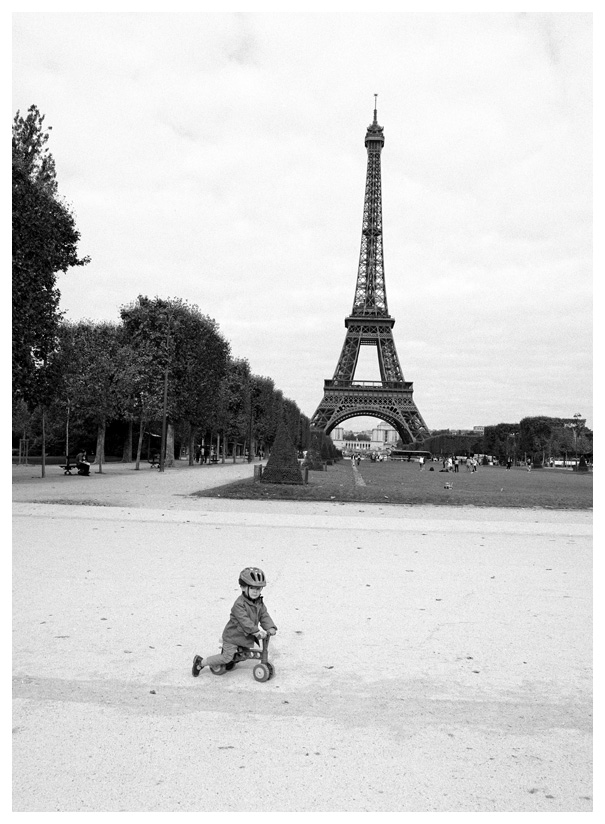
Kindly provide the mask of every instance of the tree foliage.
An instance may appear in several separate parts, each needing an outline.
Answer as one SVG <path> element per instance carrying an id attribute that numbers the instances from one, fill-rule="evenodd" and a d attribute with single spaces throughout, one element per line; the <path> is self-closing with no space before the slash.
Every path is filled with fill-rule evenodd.
<path id="1" fill-rule="evenodd" d="M 320 471 L 324 469 L 324 461 L 321 450 L 322 446 L 322 436 L 324 435 L 323 430 L 314 429 L 310 433 L 309 445 L 307 451 L 303 464 L 306 467 L 311 470 L 318 470 Z"/>
<path id="2" fill-rule="evenodd" d="M 247 441 L 251 425 L 251 376 L 249 362 L 245 359 L 233 359 L 229 364 L 220 386 L 222 422 L 223 432 L 229 443 L 242 443 Z"/>
<path id="3" fill-rule="evenodd" d="M 282 419 L 278 426 L 272 451 L 261 479 L 263 483 L 282 484 L 304 484 L 297 457 L 297 451 L 291 439 L 286 421 Z"/>
<path id="4" fill-rule="evenodd" d="M 54 385 L 52 380 L 41 378 L 39 372 L 55 348 L 60 317 L 59 306 L 60 293 L 56 286 L 56 273 L 87 263 L 89 259 L 78 257 L 77 246 L 80 236 L 70 209 L 59 197 L 54 160 L 47 147 L 49 135 L 43 124 L 44 116 L 32 105 L 24 119 L 18 111 L 13 121 L 12 140 L 12 226 L 13 248 L 12 281 L 12 363 L 13 393 L 33 405 L 47 402 Z"/>
<path id="5" fill-rule="evenodd" d="M 186 431 L 191 462 L 194 454 L 194 440 L 199 430 L 212 429 L 220 418 L 221 404 L 220 386 L 229 368 L 229 344 L 222 336 L 215 321 L 202 313 L 198 307 L 180 299 L 149 298 L 140 295 L 135 302 L 121 309 L 124 342 L 129 348 L 131 360 L 130 368 L 133 406 L 141 421 L 161 418 L 163 411 L 163 396 L 166 373 L 168 378 L 167 405 L 167 417 L 173 424 Z"/>
<path id="6" fill-rule="evenodd" d="M 55 361 L 62 363 L 63 385 L 63 396 L 60 402 L 81 417 L 92 421 L 97 429 L 96 460 L 101 468 L 105 455 L 105 433 L 108 422 L 123 417 L 128 394 L 125 378 L 129 357 L 122 344 L 117 323 L 81 321 L 77 323 L 65 323 L 61 324 L 60 344 Z"/>
<path id="7" fill-rule="evenodd" d="M 578 456 L 592 452 L 592 432 L 585 427 L 585 421 L 579 414 L 570 419 L 541 416 L 527 417 L 522 419 L 519 424 L 520 442 L 520 450 L 530 456 L 534 462 L 539 463 L 545 458 L 550 456 L 559 457 L 567 453 L 571 456 L 577 453 Z"/>
<path id="8" fill-rule="evenodd" d="M 251 375 L 251 394 L 252 416 L 253 437 L 262 449 L 267 448 L 273 441 L 277 427 L 275 396 L 277 391 L 272 379 L 267 377 Z"/>
<path id="9" fill-rule="evenodd" d="M 517 423 L 500 423 L 493 426 L 486 426 L 484 431 L 483 446 L 482 451 L 486 454 L 497 457 L 500 461 L 515 457 L 515 453 L 519 448 L 519 438 L 518 440 L 520 425 Z"/>

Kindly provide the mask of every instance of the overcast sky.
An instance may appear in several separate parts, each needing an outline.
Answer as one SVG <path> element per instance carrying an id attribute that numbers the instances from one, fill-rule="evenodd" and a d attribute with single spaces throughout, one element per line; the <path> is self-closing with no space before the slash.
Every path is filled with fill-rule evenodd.
<path id="1" fill-rule="evenodd" d="M 387 299 L 404 378 L 414 383 L 414 399 L 429 428 L 459 428 L 518 421 L 526 415 L 584 416 L 592 428 L 592 22 L 589 13 L 407 14 L 113 14 L 31 13 L 13 15 L 13 112 L 37 104 L 53 132 L 48 146 L 55 158 L 60 192 L 72 206 L 81 235 L 80 253 L 92 257 L 90 265 L 60 275 L 61 306 L 69 319 L 119 320 L 119 308 L 142 295 L 184 298 L 217 321 L 235 356 L 248 358 L 253 373 L 267 376 L 310 417 L 323 396 L 323 380 L 332 377 L 345 336 L 344 318 L 351 312 L 358 265 L 366 165 L 365 131 L 372 118 L 375 92 L 386 141 L 382 156 L 384 255 Z M 365 347 L 357 378 L 375 378 L 376 351 Z"/>

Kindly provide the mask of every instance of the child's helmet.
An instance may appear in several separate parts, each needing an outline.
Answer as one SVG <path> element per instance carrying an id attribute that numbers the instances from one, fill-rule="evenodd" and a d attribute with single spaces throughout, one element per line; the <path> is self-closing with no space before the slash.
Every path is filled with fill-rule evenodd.
<path id="1" fill-rule="evenodd" d="M 260 568 L 252 567 L 247 567 L 241 571 L 239 578 L 239 583 L 240 587 L 249 586 L 257 588 L 261 588 L 266 586 L 266 580 L 264 572 Z"/>

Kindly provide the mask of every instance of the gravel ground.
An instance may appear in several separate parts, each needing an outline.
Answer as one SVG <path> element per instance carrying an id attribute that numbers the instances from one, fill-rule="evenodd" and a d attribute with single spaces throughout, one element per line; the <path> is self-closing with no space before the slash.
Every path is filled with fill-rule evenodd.
<path id="1" fill-rule="evenodd" d="M 395 812 L 592 812 L 592 517 L 590 512 L 393 506 L 229 500 L 188 497 L 198 490 L 252 475 L 248 464 L 169 468 L 165 473 L 113 464 L 87 478 L 62 476 L 55 467 L 41 480 L 39 467 L 13 469 L 13 682 L 13 807 L 14 811 Z M 280 630 L 269 649 L 276 677 L 257 684 L 246 662 L 220 678 L 204 670 L 197 680 L 189 674 L 193 653 L 214 653 L 237 590 L 237 573 L 248 563 L 263 566 L 270 582 L 264 599 Z"/>

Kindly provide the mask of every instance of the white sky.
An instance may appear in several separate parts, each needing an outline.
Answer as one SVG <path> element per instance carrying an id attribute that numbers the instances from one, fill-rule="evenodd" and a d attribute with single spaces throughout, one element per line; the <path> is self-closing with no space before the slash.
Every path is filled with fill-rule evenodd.
<path id="1" fill-rule="evenodd" d="M 80 253 L 92 256 L 92 264 L 60 276 L 61 306 L 69 319 L 119 320 L 119 307 L 141 295 L 185 298 L 217 321 L 235 356 L 248 358 L 254 373 L 267 376 L 310 417 L 323 396 L 323 379 L 332 377 L 345 336 L 344 318 L 351 311 L 357 272 L 366 168 L 365 133 L 378 91 L 378 118 L 387 138 L 382 156 L 384 254 L 388 305 L 404 377 L 414 382 L 414 399 L 428 426 L 433 429 L 515 422 L 528 415 L 584 416 L 592 428 L 592 25 L 589 13 L 203 14 L 30 13 L 13 15 L 13 113 L 35 103 L 53 128 L 49 147 L 55 158 L 60 192 L 73 207 L 81 234 Z M 361 418 L 345 425 L 361 429 Z M 374 378 L 369 369 L 356 378 Z"/>

